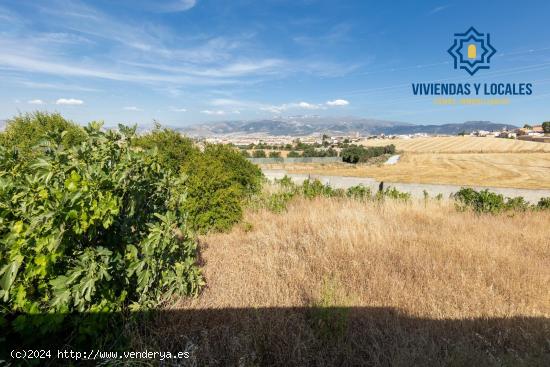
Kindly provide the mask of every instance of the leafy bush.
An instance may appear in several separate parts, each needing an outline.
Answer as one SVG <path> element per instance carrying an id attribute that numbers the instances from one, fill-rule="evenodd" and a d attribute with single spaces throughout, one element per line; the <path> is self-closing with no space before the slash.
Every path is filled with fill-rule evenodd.
<path id="1" fill-rule="evenodd" d="M 550 197 L 542 197 L 544 198 L 540 198 L 539 202 L 537 204 L 537 209 L 544 210 L 550 210 Z"/>
<path id="2" fill-rule="evenodd" d="M 362 185 L 356 185 L 358 186 L 353 186 L 348 188 L 346 192 L 346 196 L 357 200 L 363 200 L 370 199 L 371 197 L 371 189 Z"/>
<path id="3" fill-rule="evenodd" d="M 505 199 L 502 195 L 491 192 L 487 189 L 479 191 L 479 192 L 471 188 L 463 188 L 453 195 L 457 203 L 457 209 L 461 210 L 465 210 L 466 208 L 470 208 L 477 212 L 484 213 L 497 213 L 505 209 Z"/>
<path id="4" fill-rule="evenodd" d="M 541 198 L 537 205 L 531 205 L 522 197 L 506 198 L 502 195 L 491 192 L 487 189 L 479 191 L 469 188 L 463 188 L 453 195 L 456 201 L 456 206 L 458 210 L 465 210 L 469 208 L 479 213 L 492 213 L 494 214 L 509 210 L 518 211 L 524 211 L 532 209 L 546 209 L 550 208 L 550 198 Z"/>
<path id="5" fill-rule="evenodd" d="M 285 211 L 289 202 L 295 197 L 295 192 L 290 192 L 279 192 L 273 193 L 268 196 L 266 205 L 267 209 L 275 213 L 280 213 Z"/>
<path id="6" fill-rule="evenodd" d="M 287 156 L 289 158 L 296 158 L 301 157 L 301 154 L 298 152 L 293 150 L 289 152 Z"/>
<path id="7" fill-rule="evenodd" d="M 340 197 L 344 196 L 345 192 L 341 189 L 335 189 L 328 185 L 324 185 L 317 179 L 312 180 L 306 179 L 299 188 L 301 194 L 305 197 L 310 199 L 321 196 L 328 197 Z"/>
<path id="8" fill-rule="evenodd" d="M 188 191 L 187 199 L 184 205 L 186 211 L 189 215 L 188 222 L 191 228 L 201 233 L 205 233 L 211 230 L 216 231 L 223 231 L 228 229 L 242 218 L 242 213 L 241 200 L 243 196 L 243 190 L 238 183 L 234 182 L 227 171 L 223 167 L 222 163 L 216 160 L 203 157 L 189 165 L 185 170 L 187 177 L 185 186 Z"/>
<path id="9" fill-rule="evenodd" d="M 58 327 L 63 323 L 66 315 L 75 312 L 96 313 L 153 307 L 175 295 L 196 295 L 203 283 L 200 271 L 195 264 L 196 244 L 189 235 L 184 223 L 185 194 L 180 178 L 162 167 L 160 157 L 130 148 L 131 131 L 123 129 L 124 134 L 111 131 L 105 133 L 100 130 L 101 124 L 92 123 L 84 131 L 84 142 L 69 149 L 59 143 L 66 135 L 49 133 L 50 143 L 49 148 L 35 150 L 36 159 L 29 165 L 4 147 L 0 148 L 0 263 L 2 314 L 9 319 L 16 330 L 40 337 L 56 328 L 54 324 L 36 324 L 27 314 L 54 313 L 60 316 L 56 321 Z M 96 333 L 99 326 L 91 325 L 87 332 Z"/>
<path id="10" fill-rule="evenodd" d="M 242 218 L 242 207 L 246 197 L 259 192 L 263 181 L 263 176 L 259 168 L 245 159 L 234 148 L 218 144 L 214 145 L 207 145 L 203 153 L 195 156 L 193 160 L 184 162 L 180 170 L 188 176 L 184 184 L 188 195 L 184 206 L 188 215 L 188 222 L 193 230 L 203 233 L 211 230 L 216 231 L 224 231 L 230 228 Z"/>
<path id="11" fill-rule="evenodd" d="M 281 157 L 281 153 L 280 152 L 272 151 L 270 152 L 269 153 L 269 158 L 279 158 Z"/>
<path id="12" fill-rule="evenodd" d="M 411 194 L 406 192 L 402 192 L 398 190 L 394 187 L 387 187 L 385 190 L 377 192 L 377 199 L 382 200 L 385 198 L 389 198 L 395 200 L 405 201 L 409 201 L 411 197 Z"/>
<path id="13" fill-rule="evenodd" d="M 191 140 L 182 136 L 178 132 L 168 129 L 162 129 L 158 125 L 153 132 L 133 139 L 133 144 L 150 152 L 157 152 L 162 166 L 175 172 L 185 174 L 187 178 L 182 184 L 187 193 L 187 200 L 184 205 L 187 216 L 187 222 L 192 230 L 204 233 L 210 230 L 219 231 L 227 230 L 242 218 L 242 207 L 245 197 L 258 192 L 261 188 L 263 177 L 260 169 L 248 161 L 235 147 L 218 144 L 207 144 L 202 152 L 196 147 Z"/>
<path id="14" fill-rule="evenodd" d="M 507 210 L 524 211 L 528 210 L 530 208 L 530 204 L 522 197 L 516 197 L 512 198 L 507 198 L 505 205 L 505 209 Z"/>

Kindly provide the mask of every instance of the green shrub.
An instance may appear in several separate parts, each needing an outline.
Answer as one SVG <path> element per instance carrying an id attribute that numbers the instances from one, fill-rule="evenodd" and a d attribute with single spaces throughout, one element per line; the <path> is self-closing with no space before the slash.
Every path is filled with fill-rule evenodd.
<path id="1" fill-rule="evenodd" d="M 300 193 L 305 197 L 310 199 L 321 196 L 326 197 L 341 197 L 345 195 L 345 191 L 341 189 L 333 189 L 331 186 L 322 184 L 318 179 L 310 180 L 312 179 L 306 179 L 299 188 Z"/>
<path id="2" fill-rule="evenodd" d="M 272 151 L 270 152 L 269 153 L 269 158 L 279 158 L 281 157 L 281 153 L 280 152 Z"/>
<path id="3" fill-rule="evenodd" d="M 525 211 L 529 209 L 530 209 L 531 205 L 522 197 L 515 197 L 513 198 L 507 198 L 505 205 L 505 210 Z"/>
<path id="4" fill-rule="evenodd" d="M 543 197 L 542 199 L 541 197 L 537 204 L 537 209 L 544 210 L 550 210 L 550 197 Z"/>
<path id="5" fill-rule="evenodd" d="M 393 199 L 393 200 L 408 201 L 411 199 L 411 194 L 406 192 L 402 192 L 398 190 L 394 187 L 388 187 L 383 191 L 378 191 L 377 194 L 377 199 L 382 200 L 386 198 Z"/>
<path id="6" fill-rule="evenodd" d="M 285 189 L 289 190 L 289 189 L 293 190 L 296 186 L 292 180 L 288 175 L 285 175 L 283 178 L 274 180 L 275 183 L 278 184 Z"/>
<path id="7" fill-rule="evenodd" d="M 471 188 L 463 188 L 453 195 L 456 201 L 456 206 L 458 210 L 464 210 L 468 208 L 480 213 L 497 213 L 503 211 L 505 208 L 505 200 L 503 195 L 491 192 L 487 189 L 479 191 L 479 192 Z"/>
<path id="8" fill-rule="evenodd" d="M 133 144 L 148 151 L 157 152 L 162 166 L 175 172 L 185 174 L 187 178 L 182 184 L 187 193 L 187 200 L 184 206 L 187 214 L 187 222 L 192 230 L 202 233 L 212 230 L 217 231 L 227 230 L 241 219 L 243 202 L 246 196 L 259 192 L 262 186 L 263 176 L 260 169 L 255 165 L 249 162 L 235 147 L 219 144 L 207 144 L 202 152 L 195 146 L 191 140 L 182 136 L 178 132 L 168 129 L 162 129 L 158 125 L 154 131 L 133 140 Z"/>
<path id="9" fill-rule="evenodd" d="M 463 188 L 453 195 L 457 202 L 456 205 L 459 210 L 464 210 L 468 208 L 480 213 L 497 213 L 508 210 L 521 211 L 525 211 L 533 207 L 522 197 L 506 198 L 502 195 L 491 192 L 487 189 L 479 191 L 469 188 Z"/>
<path id="10" fill-rule="evenodd" d="M 240 188 L 244 194 L 248 195 L 257 193 L 261 190 L 264 178 L 262 171 L 257 165 L 253 164 L 241 156 L 236 149 L 222 144 L 210 144 L 206 146 L 202 155 L 195 158 L 207 161 L 218 161 L 221 163 L 223 171 L 230 177 L 231 181 L 235 182 Z"/>
<path id="11" fill-rule="evenodd" d="M 286 211 L 288 203 L 295 197 L 295 192 L 276 192 L 278 193 L 273 193 L 268 196 L 266 205 L 267 209 L 273 212 L 277 213 L 281 213 Z"/>
<path id="12" fill-rule="evenodd" d="M 301 154 L 298 152 L 293 150 L 289 152 L 287 156 L 289 158 L 297 158 L 301 157 Z"/>
<path id="13" fill-rule="evenodd" d="M 232 178 L 221 162 L 211 158 L 207 158 L 203 157 L 189 164 L 185 169 L 187 176 L 185 183 L 188 195 L 184 206 L 188 216 L 187 220 L 191 228 L 196 231 L 201 233 L 205 233 L 211 230 L 216 231 L 224 231 L 230 228 L 242 218 L 242 210 L 241 201 L 244 195 L 242 187 L 236 182 Z"/>
<path id="14" fill-rule="evenodd" d="M 371 198 L 371 189 L 362 185 L 356 185 L 358 186 L 353 186 L 348 188 L 346 192 L 346 196 L 357 200 L 366 200 Z"/>
<path id="15" fill-rule="evenodd" d="M 92 124 L 84 130 L 84 142 L 69 149 L 56 142 L 62 141 L 62 135 L 50 134 L 49 149 L 34 150 L 36 158 L 29 166 L 2 147 L 0 149 L 0 295 L 3 316 L 10 320 L 14 329 L 40 338 L 50 334 L 56 326 L 51 323 L 39 324 L 29 314 L 57 314 L 54 323 L 59 327 L 74 312 L 89 313 L 122 311 L 127 308 L 140 309 L 156 306 L 175 295 L 196 295 L 203 283 L 200 271 L 195 264 L 196 245 L 184 224 L 185 195 L 180 178 L 162 166 L 158 156 L 130 148 L 131 133 L 102 132 L 99 124 Z M 98 333 L 99 325 L 91 325 L 85 329 L 87 333 Z"/>
<path id="16" fill-rule="evenodd" d="M 181 171 L 187 176 L 184 186 L 187 192 L 187 200 L 184 206 L 188 215 L 188 222 L 193 230 L 203 233 L 210 231 L 223 231 L 229 229 L 242 218 L 243 208 L 243 203 L 248 196 L 258 193 L 262 187 L 263 176 L 259 168 L 242 157 L 237 150 L 228 146 L 216 144 L 206 146 L 203 153 L 193 156 L 192 160 L 184 162 L 181 167 Z"/>

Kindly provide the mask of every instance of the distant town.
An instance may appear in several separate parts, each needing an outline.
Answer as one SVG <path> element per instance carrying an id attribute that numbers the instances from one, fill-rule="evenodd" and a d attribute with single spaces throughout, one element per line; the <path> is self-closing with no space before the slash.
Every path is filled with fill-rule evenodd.
<path id="1" fill-rule="evenodd" d="M 431 134 L 425 133 L 403 134 L 372 134 L 364 135 L 357 132 L 349 134 L 334 134 L 315 133 L 308 135 L 299 137 L 290 135 L 278 136 L 274 136 L 264 133 L 242 134 L 226 134 L 214 136 L 202 137 L 197 137 L 197 140 L 208 143 L 231 144 L 239 147 L 256 146 L 260 144 L 283 147 L 294 143 L 298 140 L 305 144 L 323 144 L 334 147 L 343 143 L 358 143 L 365 140 L 372 139 L 406 139 L 425 138 L 431 136 L 456 136 L 449 134 Z M 476 130 L 468 133 L 464 132 L 460 132 L 455 135 L 468 136 L 501 138 L 550 143 L 550 134 L 544 132 L 543 124 L 535 125 L 525 124 L 520 128 L 504 128 L 497 130 Z"/>

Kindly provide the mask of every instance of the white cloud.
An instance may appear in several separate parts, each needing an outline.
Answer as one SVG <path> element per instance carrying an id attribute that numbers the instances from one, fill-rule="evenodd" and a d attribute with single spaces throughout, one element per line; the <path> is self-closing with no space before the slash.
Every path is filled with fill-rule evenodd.
<path id="1" fill-rule="evenodd" d="M 216 98 L 218 99 L 214 99 L 209 103 L 213 106 L 243 106 L 248 105 L 248 102 L 246 102 L 238 100 L 223 98 Z"/>
<path id="2" fill-rule="evenodd" d="M 34 100 L 30 100 L 26 103 L 30 104 L 37 105 L 42 105 L 46 104 L 43 100 L 39 99 L 32 99 Z"/>
<path id="3" fill-rule="evenodd" d="M 143 110 L 135 106 L 127 106 L 123 108 L 124 110 L 129 111 L 141 111 Z"/>
<path id="4" fill-rule="evenodd" d="M 279 105 L 264 106 L 259 109 L 273 113 L 280 113 L 287 110 L 292 109 L 300 109 L 313 110 L 326 109 L 326 107 L 320 104 L 314 104 L 302 101 L 297 103 L 287 103 Z"/>
<path id="5" fill-rule="evenodd" d="M 170 111 L 175 112 L 187 112 L 187 109 L 186 108 L 182 108 L 170 107 Z"/>
<path id="6" fill-rule="evenodd" d="M 209 115 L 225 115 L 225 111 L 221 110 L 202 110 L 201 113 Z"/>
<path id="7" fill-rule="evenodd" d="M 322 108 L 322 106 L 314 104 L 311 104 L 307 102 L 299 102 L 297 105 L 297 107 L 304 109 L 308 109 L 313 110 Z"/>
<path id="8" fill-rule="evenodd" d="M 70 99 L 63 98 L 59 98 L 55 103 L 58 105 L 80 105 L 84 104 L 84 101 L 78 99 L 68 98 Z"/>
<path id="9" fill-rule="evenodd" d="M 338 99 L 331 101 L 327 101 L 326 104 L 328 106 L 334 107 L 335 106 L 345 106 L 349 105 L 349 101 L 342 99 Z"/>

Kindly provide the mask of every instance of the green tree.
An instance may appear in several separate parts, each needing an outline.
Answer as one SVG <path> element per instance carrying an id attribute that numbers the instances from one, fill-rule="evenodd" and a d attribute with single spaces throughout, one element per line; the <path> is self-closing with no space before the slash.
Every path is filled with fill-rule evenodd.
<path id="1" fill-rule="evenodd" d="M 200 152 L 191 139 L 183 136 L 176 131 L 166 128 L 162 128 L 157 124 L 152 132 L 134 138 L 132 142 L 134 146 L 149 150 L 157 150 L 159 158 L 163 166 L 170 169 L 174 172 L 179 172 L 180 167 L 183 162 L 193 160 Z"/>
<path id="2" fill-rule="evenodd" d="M 542 123 L 542 127 L 545 134 L 550 134 L 550 121 L 547 121 Z"/>
<path id="3" fill-rule="evenodd" d="M 70 121 L 65 119 L 58 113 L 35 112 L 20 115 L 8 120 L 4 132 L 0 133 L 0 145 L 9 150 L 15 150 L 20 155 L 30 161 L 39 150 L 35 148 L 42 143 L 47 145 L 53 142 L 47 136 L 55 137 L 56 141 L 52 143 L 60 144 L 67 148 L 80 144 L 84 140 L 86 135 L 82 127 Z"/>
<path id="4" fill-rule="evenodd" d="M 254 150 L 253 155 L 254 158 L 266 158 L 266 154 L 264 150 L 262 149 L 258 149 L 260 150 Z"/>

